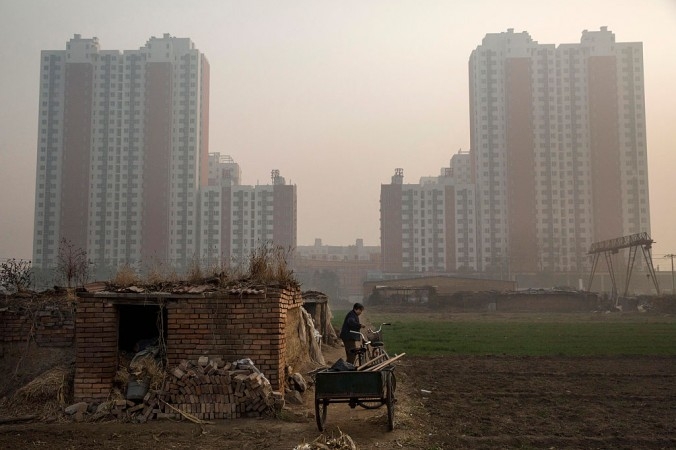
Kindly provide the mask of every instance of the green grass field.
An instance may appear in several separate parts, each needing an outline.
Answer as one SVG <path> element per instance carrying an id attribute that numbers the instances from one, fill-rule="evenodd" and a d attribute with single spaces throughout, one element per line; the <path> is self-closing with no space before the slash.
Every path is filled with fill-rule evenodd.
<path id="1" fill-rule="evenodd" d="M 676 318 L 669 316 L 649 316 L 637 314 L 513 314 L 507 315 L 491 314 L 443 314 L 391 313 L 371 311 L 364 314 L 362 323 L 375 325 L 384 322 L 392 322 L 391 326 L 384 328 L 384 340 L 389 353 L 403 353 L 412 356 L 463 355 L 560 356 L 667 355 L 676 355 Z M 334 324 L 339 328 L 346 311 L 335 311 Z"/>

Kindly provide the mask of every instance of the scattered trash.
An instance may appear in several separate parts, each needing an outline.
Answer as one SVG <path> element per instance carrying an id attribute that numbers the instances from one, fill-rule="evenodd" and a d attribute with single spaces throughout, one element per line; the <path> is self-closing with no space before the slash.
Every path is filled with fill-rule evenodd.
<path id="1" fill-rule="evenodd" d="M 321 435 L 312 442 L 298 445 L 292 450 L 325 450 L 329 449 L 346 450 L 358 450 L 356 445 L 350 436 L 338 430 L 340 434 L 336 437 L 333 436 Z"/>

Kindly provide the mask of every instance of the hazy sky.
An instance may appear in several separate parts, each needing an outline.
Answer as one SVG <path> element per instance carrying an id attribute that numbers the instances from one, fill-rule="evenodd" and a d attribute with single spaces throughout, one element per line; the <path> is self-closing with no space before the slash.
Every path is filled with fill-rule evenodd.
<path id="1" fill-rule="evenodd" d="M 676 0 L 517 0 L 429 1 L 419 0 L 193 1 L 0 0 L 0 258 L 31 258 L 32 246 L 40 50 L 63 49 L 74 33 L 99 38 L 102 50 L 138 49 L 152 36 L 170 35 L 191 38 L 211 64 L 210 151 L 231 155 L 241 166 L 244 184 L 269 184 L 271 169 L 276 169 L 298 189 L 298 245 L 309 245 L 318 237 L 328 244 L 347 245 L 362 237 L 367 245 L 379 245 L 379 195 L 381 183 L 389 183 L 395 168 L 404 168 L 404 183 L 418 183 L 420 176 L 437 175 L 458 149 L 469 149 L 468 58 L 487 32 L 526 31 L 539 43 L 578 43 L 583 29 L 597 30 L 606 24 L 619 41 L 641 41 L 644 45 L 645 80 L 652 233 L 655 254 L 676 253 L 676 62 Z M 666 259 L 655 261 L 666 269 Z"/>

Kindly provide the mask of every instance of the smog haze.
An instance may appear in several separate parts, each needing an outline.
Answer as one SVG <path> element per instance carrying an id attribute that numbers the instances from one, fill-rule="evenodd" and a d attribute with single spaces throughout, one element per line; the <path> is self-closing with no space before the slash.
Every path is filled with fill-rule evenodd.
<path id="1" fill-rule="evenodd" d="M 9 0 L 0 3 L 0 57 L 4 64 L 0 75 L 0 258 L 31 258 L 36 169 L 40 50 L 61 50 L 76 33 L 88 38 L 97 36 L 102 50 L 139 49 L 153 36 L 189 37 L 210 62 L 210 98 L 209 151 L 230 155 L 242 167 L 242 184 L 268 184 L 271 169 L 279 169 L 289 183 L 298 186 L 298 245 L 311 245 L 316 237 L 331 245 L 347 245 L 362 237 L 367 245 L 379 245 L 379 197 L 381 184 L 389 182 L 395 168 L 404 168 L 405 183 L 417 183 L 422 176 L 437 175 L 459 149 L 469 150 L 468 58 L 486 34 L 508 30 L 525 31 L 542 44 L 578 43 L 583 30 L 596 30 L 606 25 L 621 42 L 643 42 L 651 229 L 657 265 L 667 266 L 661 255 L 676 252 L 675 209 L 672 203 L 676 154 L 676 85 L 676 3 L 670 0 L 634 1 L 613 0 L 549 2 L 521 0 L 460 2 L 440 1 L 290 1 L 121 1 L 116 2 Z"/>

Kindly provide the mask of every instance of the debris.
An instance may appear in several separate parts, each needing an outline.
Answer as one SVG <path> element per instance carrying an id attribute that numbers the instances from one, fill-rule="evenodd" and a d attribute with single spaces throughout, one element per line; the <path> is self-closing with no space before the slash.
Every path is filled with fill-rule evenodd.
<path id="1" fill-rule="evenodd" d="M 124 292 L 135 293 L 141 293 L 145 292 L 145 289 L 135 286 L 129 286 L 128 288 L 124 289 Z"/>
<path id="2" fill-rule="evenodd" d="M 301 405 L 304 403 L 303 400 L 301 393 L 295 390 L 291 390 L 291 391 L 287 393 L 285 397 L 285 401 L 291 404 Z"/>
<path id="3" fill-rule="evenodd" d="M 126 398 L 128 400 L 143 400 L 148 391 L 149 386 L 147 382 L 140 380 L 132 380 L 127 383 Z M 120 400 L 116 401 L 116 406 L 122 406 L 126 405 L 126 401 L 121 399 L 122 403 L 118 403 Z"/>
<path id="4" fill-rule="evenodd" d="M 295 388 L 293 389 L 302 393 L 306 391 L 307 389 L 307 384 L 305 380 L 301 374 L 299 373 L 294 373 L 289 376 L 289 377 L 292 383 L 292 388 Z"/>
<path id="5" fill-rule="evenodd" d="M 296 446 L 293 450 L 325 450 L 329 449 L 344 450 L 358 450 L 356 445 L 350 436 L 338 430 L 339 434 L 337 437 L 324 435 L 326 434 L 321 435 L 311 443 L 307 443 Z"/>
<path id="6" fill-rule="evenodd" d="M 190 414 L 180 410 L 162 400 L 161 399 L 162 403 L 163 403 L 173 410 L 177 412 L 182 416 L 194 423 L 201 424 L 213 424 L 213 422 L 206 422 L 201 420 Z"/>
<path id="7" fill-rule="evenodd" d="M 272 393 L 273 399 L 273 404 L 275 411 L 280 411 L 284 408 L 285 404 L 285 401 L 284 396 L 282 393 L 277 391 L 273 391 Z"/>
<path id="8" fill-rule="evenodd" d="M 176 367 L 171 370 L 160 387 L 150 389 L 142 398 L 139 404 L 123 399 L 114 400 L 108 403 L 108 410 L 102 408 L 91 418 L 95 420 L 107 416 L 143 423 L 155 419 L 186 419 L 196 423 L 209 423 L 205 421 L 216 419 L 228 419 L 240 417 L 259 417 L 278 407 L 280 399 L 274 396 L 269 382 L 254 365 L 250 359 L 241 360 L 231 364 L 223 362 L 222 358 L 193 361 L 184 360 Z"/>
<path id="9" fill-rule="evenodd" d="M 64 409 L 64 412 L 69 415 L 73 415 L 79 412 L 83 413 L 83 412 L 87 411 L 88 406 L 88 402 L 80 402 L 69 406 Z"/>

